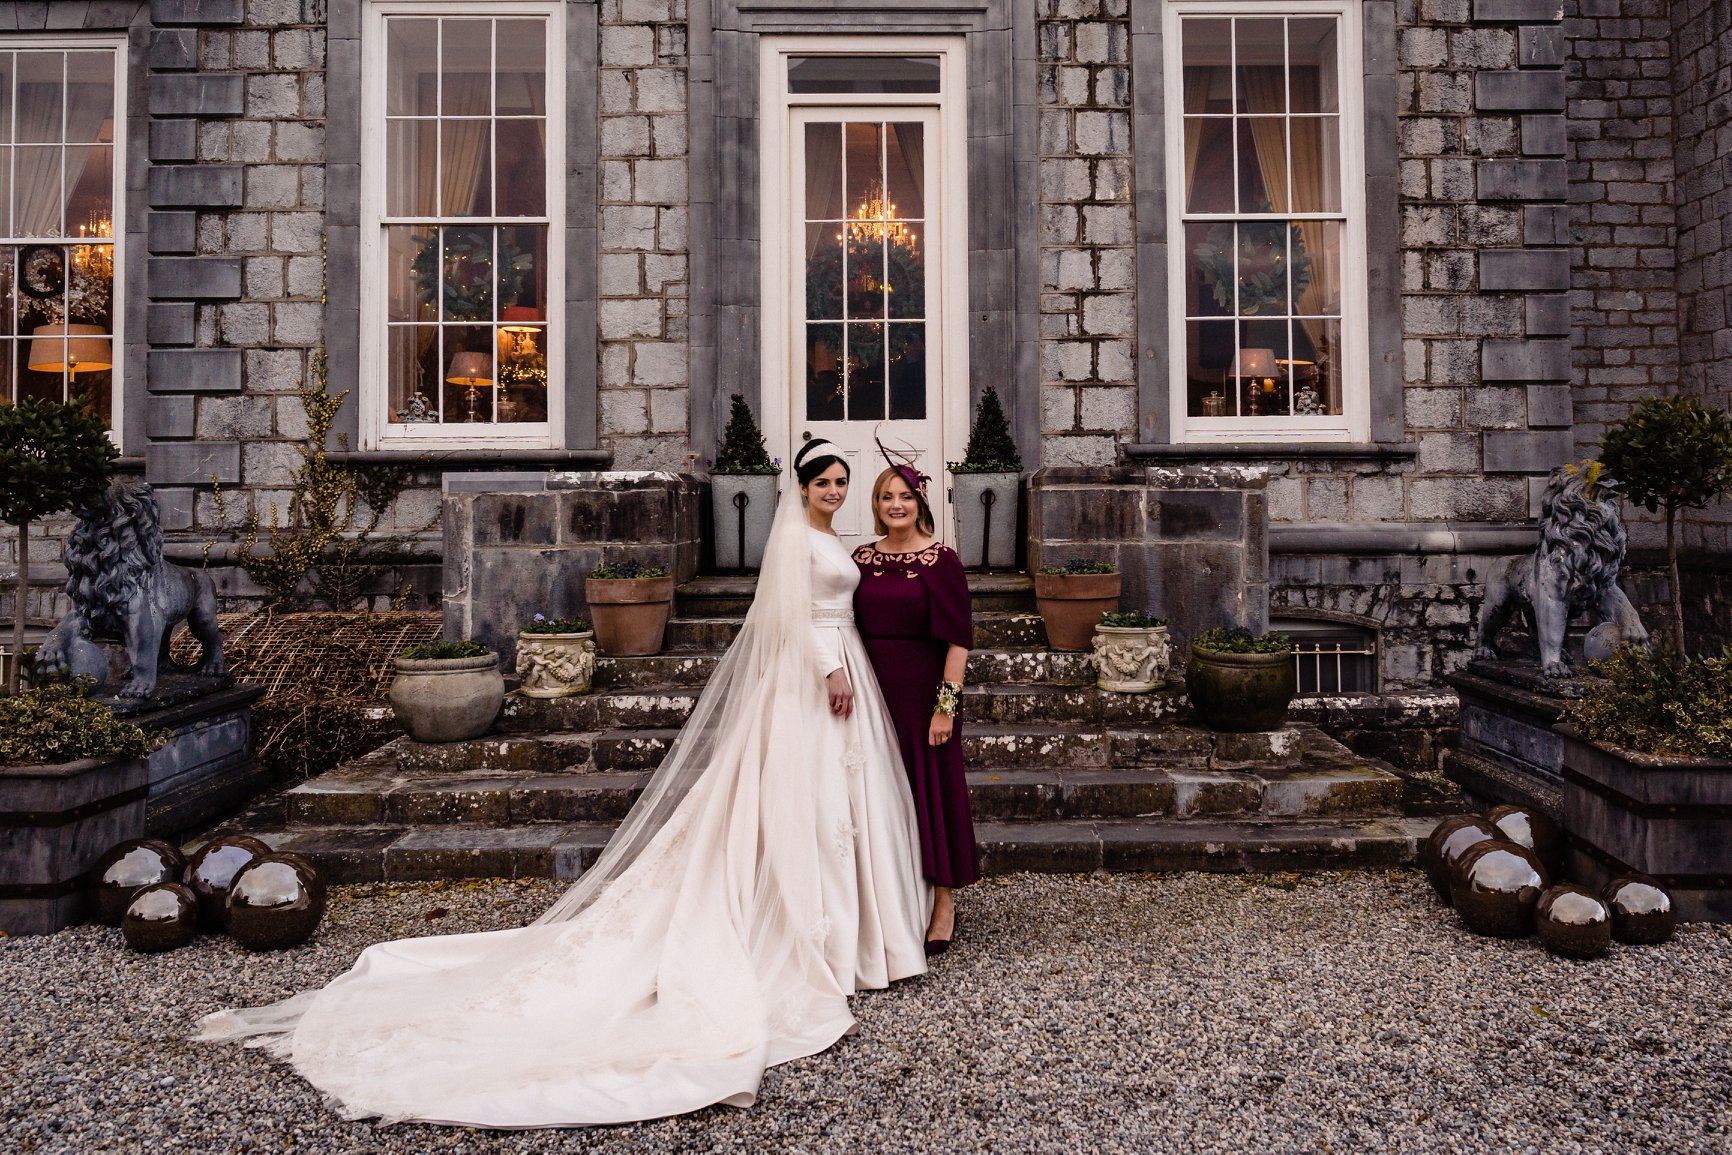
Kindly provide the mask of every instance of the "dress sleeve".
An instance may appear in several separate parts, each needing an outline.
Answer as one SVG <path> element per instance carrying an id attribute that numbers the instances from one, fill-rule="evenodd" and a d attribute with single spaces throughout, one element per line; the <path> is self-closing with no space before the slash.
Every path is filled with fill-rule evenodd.
<path id="1" fill-rule="evenodd" d="M 972 615 L 966 573 L 958 555 L 949 547 L 939 547 L 937 562 L 925 570 L 930 606 L 930 629 L 933 637 L 965 649 L 972 649 Z"/>
<path id="2" fill-rule="evenodd" d="M 819 677 L 824 679 L 831 673 L 844 666 L 841 650 L 841 630 L 833 625 L 815 625 L 813 629 L 813 639 L 814 655 Z"/>

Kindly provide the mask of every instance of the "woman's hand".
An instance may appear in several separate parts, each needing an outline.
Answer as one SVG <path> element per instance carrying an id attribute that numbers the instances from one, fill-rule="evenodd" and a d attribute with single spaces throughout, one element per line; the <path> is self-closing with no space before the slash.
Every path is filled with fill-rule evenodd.
<path id="1" fill-rule="evenodd" d="M 851 716 L 854 693 L 845 671 L 839 668 L 826 676 L 826 684 L 830 708 L 837 717 L 847 718 Z"/>
<path id="2" fill-rule="evenodd" d="M 948 742 L 952 736 L 954 727 L 954 715 L 935 713 L 932 717 L 929 729 L 929 744 L 933 746 L 941 746 Z"/>

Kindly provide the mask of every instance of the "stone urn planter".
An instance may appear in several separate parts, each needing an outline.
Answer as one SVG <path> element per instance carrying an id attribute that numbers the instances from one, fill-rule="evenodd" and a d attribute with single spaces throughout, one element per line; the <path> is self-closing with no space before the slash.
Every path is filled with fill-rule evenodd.
<path id="1" fill-rule="evenodd" d="M 1291 700 L 1296 692 L 1296 677 L 1291 648 L 1281 639 L 1280 648 L 1244 648 L 1274 645 L 1273 639 L 1259 639 L 1243 630 L 1209 630 L 1194 641 L 1186 674 L 1188 695 L 1199 720 L 1209 729 L 1228 732 L 1276 731 L 1283 726 Z"/>
<path id="2" fill-rule="evenodd" d="M 1037 608 L 1044 623 L 1050 647 L 1055 650 L 1076 652 L 1090 649 L 1095 629 L 1104 614 L 1117 610 L 1122 576 L 1110 567 L 1072 561 L 1065 567 L 1044 569 L 1034 575 Z"/>
<path id="3" fill-rule="evenodd" d="M 396 674 L 389 688 L 388 699 L 396 716 L 412 739 L 424 742 L 452 742 L 480 737 L 490 729 L 504 701 L 504 682 L 497 653 L 459 656 L 415 656 L 441 654 L 440 647 L 459 647 L 472 644 L 433 643 L 409 648 L 394 663 Z"/>
<path id="4" fill-rule="evenodd" d="M 753 570 L 761 566 L 773 518 L 778 482 L 778 474 L 733 474 L 711 473 L 711 498 L 717 568 L 725 570 Z"/>
<path id="5" fill-rule="evenodd" d="M 1646 754 L 1588 740 L 1569 722 L 1554 727 L 1563 742 L 1563 823 L 1568 836 L 1567 873 L 1595 887 L 1631 872 L 1650 876 L 1672 893 L 1678 917 L 1686 921 L 1732 922 L 1732 761 L 1714 758 L 1672 757 Z"/>
<path id="6" fill-rule="evenodd" d="M 1104 691 L 1124 693 L 1146 693 L 1164 685 L 1170 665 L 1170 642 L 1165 619 L 1137 613 L 1108 613 L 1096 628 L 1093 643 L 1098 687 Z"/>
<path id="7" fill-rule="evenodd" d="M 559 698 L 589 693 L 592 687 L 596 658 L 595 634 L 591 629 L 562 631 L 532 626 L 519 630 L 515 669 L 521 680 L 518 693 L 531 698 Z"/>
<path id="8" fill-rule="evenodd" d="M 609 576 L 622 571 L 597 569 L 586 580 L 586 599 L 589 605 L 596 640 L 602 651 L 610 656 L 649 656 L 661 651 L 674 594 L 674 580 L 663 571 L 640 571 L 634 576 Z"/>
<path id="9" fill-rule="evenodd" d="M 952 506 L 958 553 L 965 566 L 973 568 L 1011 568 L 1016 560 L 1016 532 L 1020 491 L 1020 472 L 953 472 Z"/>

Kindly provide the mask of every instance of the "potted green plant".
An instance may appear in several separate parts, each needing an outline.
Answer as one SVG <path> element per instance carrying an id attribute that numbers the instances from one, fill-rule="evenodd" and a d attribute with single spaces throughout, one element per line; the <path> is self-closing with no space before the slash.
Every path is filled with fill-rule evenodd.
<path id="1" fill-rule="evenodd" d="M 412 739 L 425 742 L 454 742 L 479 737 L 490 729 L 504 701 L 504 682 L 497 653 L 474 641 L 437 641 L 407 647 L 394 662 L 395 675 L 387 695 L 396 716 Z"/>
<path id="2" fill-rule="evenodd" d="M 1129 693 L 1148 692 L 1164 684 L 1170 665 L 1170 645 L 1166 618 L 1139 611 L 1115 611 L 1104 614 L 1095 630 L 1093 642 L 1098 685 L 1103 691 Z"/>
<path id="3" fill-rule="evenodd" d="M 1082 651 L 1090 649 L 1095 629 L 1104 614 L 1117 609 L 1122 577 L 1113 564 L 1089 559 L 1073 558 L 1060 565 L 1042 567 L 1034 576 L 1036 603 L 1045 627 L 1050 648 L 1062 651 Z"/>
<path id="4" fill-rule="evenodd" d="M 1633 871 L 1653 876 L 1673 890 L 1680 918 L 1732 921 L 1732 769 L 1732 649 L 1713 657 L 1685 658 L 1672 651 L 1626 647 L 1589 668 L 1595 676 L 1584 680 L 1582 698 L 1566 705 L 1563 718 L 1554 728 L 1562 740 L 1562 820 L 1570 836 L 1572 873 L 1582 881 L 1603 882 L 1610 877 Z"/>
<path id="5" fill-rule="evenodd" d="M 674 592 L 674 581 L 665 568 L 629 561 L 623 563 L 599 566 L 587 576 L 585 590 L 597 641 L 603 652 L 614 656 L 646 656 L 658 653 L 662 646 Z"/>
<path id="6" fill-rule="evenodd" d="M 1186 676 L 1188 696 L 1201 722 L 1210 729 L 1231 732 L 1269 731 L 1281 728 L 1296 690 L 1296 675 L 1290 639 L 1279 633 L 1257 634 L 1239 627 L 1215 627 L 1194 638 Z"/>
<path id="7" fill-rule="evenodd" d="M 1676 514 L 1683 509 L 1700 508 L 1732 490 L 1732 420 L 1720 410 L 1703 406 L 1692 397 L 1645 398 L 1624 422 L 1608 430 L 1600 442 L 1602 466 L 1621 486 L 1624 497 L 1650 512 L 1664 511 L 1671 604 L 1672 647 L 1680 654 L 1688 653 L 1684 636 L 1681 588 L 1675 532 Z"/>
<path id="8" fill-rule="evenodd" d="M 1017 522 L 1022 462 L 995 387 L 988 385 L 982 392 L 963 460 L 947 464 L 953 478 L 953 505 L 958 553 L 966 566 L 1007 568 L 1015 564 Z"/>
<path id="9" fill-rule="evenodd" d="M 711 467 L 711 498 L 717 568 L 723 569 L 757 569 L 761 564 L 773 517 L 780 463 L 769 456 L 764 439 L 742 394 L 732 395 L 731 409 L 719 453 Z"/>
<path id="10" fill-rule="evenodd" d="M 516 658 L 516 670 L 521 679 L 519 693 L 532 698 L 559 698 L 588 693 L 592 687 L 596 656 L 594 633 L 589 623 L 582 619 L 549 619 L 538 613 L 531 622 L 520 627 Z"/>

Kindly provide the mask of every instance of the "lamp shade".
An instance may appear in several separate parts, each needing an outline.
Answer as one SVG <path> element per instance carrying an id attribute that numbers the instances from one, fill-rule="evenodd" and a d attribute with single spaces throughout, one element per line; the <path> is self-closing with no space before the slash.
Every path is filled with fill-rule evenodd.
<path id="1" fill-rule="evenodd" d="M 449 365 L 446 382 L 471 387 L 477 387 L 491 384 L 493 380 L 492 358 L 490 354 L 464 351 L 456 353 Z"/>
<path id="2" fill-rule="evenodd" d="M 27 364 L 31 371 L 57 373 L 65 371 L 73 373 L 102 371 L 112 368 L 111 344 L 106 338 L 106 331 L 98 324 L 43 324 L 33 330 Z"/>
<path id="3" fill-rule="evenodd" d="M 1267 348 L 1241 348 L 1237 354 L 1233 375 L 1247 377 L 1262 377 L 1275 375 L 1274 350 Z"/>
<path id="4" fill-rule="evenodd" d="M 543 319 L 540 314 L 540 310 L 533 306 L 512 305 L 504 308 L 501 318 L 505 332 L 514 333 L 534 333 Z"/>

